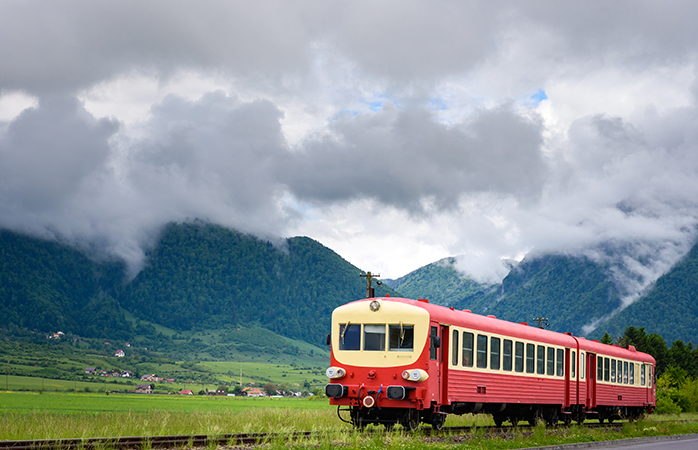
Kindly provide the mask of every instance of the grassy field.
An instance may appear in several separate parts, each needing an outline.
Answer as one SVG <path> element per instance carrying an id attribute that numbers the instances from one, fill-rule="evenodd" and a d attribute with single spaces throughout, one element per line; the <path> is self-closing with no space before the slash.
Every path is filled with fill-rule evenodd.
<path id="1" fill-rule="evenodd" d="M 196 434 L 217 435 L 244 432 L 316 430 L 327 433 L 326 437 L 301 443 L 291 443 L 289 447 L 314 448 L 335 448 L 340 443 L 348 448 L 377 449 L 423 448 L 428 443 L 430 447 L 449 449 L 471 448 L 494 449 L 509 449 L 545 445 L 685 433 L 698 433 L 698 416 L 685 414 L 680 416 L 652 416 L 635 424 L 625 424 L 620 432 L 576 427 L 547 430 L 541 427 L 533 431 L 515 430 L 507 437 L 488 438 L 481 427 L 465 437 L 449 437 L 429 438 L 418 433 L 409 434 L 398 431 L 390 434 L 376 433 L 363 434 L 354 432 L 350 426 L 339 421 L 334 407 L 329 406 L 327 399 L 250 398 L 162 395 L 59 393 L 0 392 L 0 440 L 76 438 L 148 435 Z M 446 425 L 492 425 L 491 417 L 486 415 L 466 415 L 448 418 Z M 288 448 L 286 442 L 270 442 L 271 447 Z M 670 421 L 681 418 L 692 422 L 676 423 Z"/>

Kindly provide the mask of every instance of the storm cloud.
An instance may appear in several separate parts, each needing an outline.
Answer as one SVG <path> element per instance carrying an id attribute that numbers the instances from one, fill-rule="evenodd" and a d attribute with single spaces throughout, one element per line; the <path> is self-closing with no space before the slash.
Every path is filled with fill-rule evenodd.
<path id="1" fill-rule="evenodd" d="M 694 2 L 445 2 L 436 5 L 424 1 L 352 2 L 151 2 L 7 1 L 0 3 L 0 227 L 102 249 L 128 261 L 134 275 L 163 224 L 172 221 L 205 220 L 264 237 L 309 234 L 364 269 L 395 277 L 446 256 L 459 255 L 459 268 L 478 280 L 497 281 L 507 274 L 502 259 L 517 259 L 535 252 L 582 254 L 611 263 L 629 304 L 683 256 L 696 241 L 698 219 L 698 111 L 696 107 L 698 40 Z"/>

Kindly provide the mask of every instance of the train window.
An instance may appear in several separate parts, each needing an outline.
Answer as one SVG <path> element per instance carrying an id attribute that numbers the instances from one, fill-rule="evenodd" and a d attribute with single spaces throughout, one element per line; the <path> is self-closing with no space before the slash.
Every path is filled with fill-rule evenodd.
<path id="1" fill-rule="evenodd" d="M 535 373 L 535 348 L 534 344 L 526 344 L 526 373 Z"/>
<path id="2" fill-rule="evenodd" d="M 473 367 L 473 349 L 474 337 L 473 333 L 463 332 L 463 344 L 462 365 L 468 367 Z"/>
<path id="3" fill-rule="evenodd" d="M 524 368 L 524 342 L 515 342 L 515 372 L 523 372 Z"/>
<path id="4" fill-rule="evenodd" d="M 653 382 L 653 371 L 652 366 L 648 366 L 648 386 L 651 387 Z"/>
<path id="5" fill-rule="evenodd" d="M 618 360 L 617 363 L 618 368 L 617 373 L 617 381 L 619 384 L 623 382 L 623 365 L 622 361 Z"/>
<path id="6" fill-rule="evenodd" d="M 500 366 L 500 338 L 491 337 L 490 342 L 490 368 L 493 370 L 499 370 Z"/>
<path id="7" fill-rule="evenodd" d="M 545 374 L 545 347 L 543 346 L 537 346 L 537 359 L 536 357 L 537 374 Z"/>
<path id="8" fill-rule="evenodd" d="M 579 363 L 580 378 L 583 379 L 585 378 L 585 356 L 584 352 L 580 352 L 580 365 Z"/>
<path id="9" fill-rule="evenodd" d="M 556 365 L 557 371 L 556 375 L 559 376 L 564 376 L 564 350 L 560 349 L 557 349 L 557 367 Z"/>
<path id="10" fill-rule="evenodd" d="M 610 374 L 610 381 L 612 382 L 616 382 L 616 361 L 615 359 L 611 359 Z"/>
<path id="11" fill-rule="evenodd" d="M 406 325 L 400 324 L 398 325 L 389 325 L 389 351 L 413 351 L 414 341 L 414 325 Z"/>
<path id="12" fill-rule="evenodd" d="M 360 350 L 361 325 L 357 324 L 349 324 L 340 324 L 339 337 L 340 335 L 339 344 L 339 350 Z"/>
<path id="13" fill-rule="evenodd" d="M 478 368 L 487 368 L 487 336 L 483 335 L 478 335 L 477 338 L 477 364 L 476 362 Z"/>
<path id="14" fill-rule="evenodd" d="M 629 384 L 634 385 L 635 383 L 635 379 L 634 375 L 635 371 L 635 364 L 633 363 L 631 363 L 629 369 Z"/>
<path id="15" fill-rule="evenodd" d="M 435 326 L 431 326 L 430 339 L 430 359 L 433 360 L 437 360 L 438 352 L 437 342 L 438 338 L 438 328 Z"/>
<path id="16" fill-rule="evenodd" d="M 624 384 L 628 384 L 629 378 L 629 371 L 628 362 L 623 362 L 623 382 Z"/>
<path id="17" fill-rule="evenodd" d="M 606 381 L 606 382 L 610 381 L 610 363 L 609 358 L 604 358 L 604 381 Z"/>
<path id="18" fill-rule="evenodd" d="M 547 350 L 547 375 L 551 375 L 551 376 L 555 374 L 555 349 L 551 347 L 548 347 Z"/>
<path id="19" fill-rule="evenodd" d="M 458 330 L 453 330 L 452 337 L 452 365 L 456 366 L 458 365 L 459 347 L 459 334 Z"/>
<path id="20" fill-rule="evenodd" d="M 598 355 L 597 360 L 597 380 L 599 381 L 603 381 L 604 375 L 604 362 L 602 357 Z"/>
<path id="21" fill-rule="evenodd" d="M 640 383 L 643 387 L 645 385 L 646 373 L 646 369 L 644 363 L 640 368 Z"/>
<path id="22" fill-rule="evenodd" d="M 386 339 L 386 325 L 364 325 L 364 351 L 385 351 Z"/>
<path id="23" fill-rule="evenodd" d="M 511 340 L 503 340 L 503 348 L 502 357 L 503 355 L 502 367 L 504 371 L 512 371 L 512 344 L 513 344 Z"/>
<path id="24" fill-rule="evenodd" d="M 571 377 L 573 380 L 576 376 L 576 352 L 574 351 L 572 351 L 571 364 Z"/>

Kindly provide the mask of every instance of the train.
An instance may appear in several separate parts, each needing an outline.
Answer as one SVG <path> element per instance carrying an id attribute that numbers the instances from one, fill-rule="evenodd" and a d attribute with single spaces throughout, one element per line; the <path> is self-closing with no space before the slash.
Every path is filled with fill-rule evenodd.
<path id="1" fill-rule="evenodd" d="M 532 424 L 541 421 L 553 425 L 575 421 L 581 424 L 587 419 L 612 422 L 621 419 L 635 420 L 652 411 L 656 403 L 654 358 L 629 346 L 608 345 L 568 333 L 559 333 L 522 323 L 515 323 L 431 303 L 427 300 L 390 297 L 360 299 L 338 307 L 333 312 L 328 343 L 331 347 L 331 362 L 326 374 L 329 379 L 324 391 L 331 405 L 336 405 L 339 418 L 359 429 L 371 424 L 392 428 L 396 423 L 412 431 L 424 423 L 441 430 L 448 414 L 490 413 L 498 427 L 507 422 L 515 426 L 522 420 Z"/>

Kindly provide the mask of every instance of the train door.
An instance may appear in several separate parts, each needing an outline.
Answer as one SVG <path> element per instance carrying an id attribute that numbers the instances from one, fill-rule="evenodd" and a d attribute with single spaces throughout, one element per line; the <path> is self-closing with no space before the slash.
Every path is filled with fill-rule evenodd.
<path id="1" fill-rule="evenodd" d="M 591 353 L 587 353 L 586 376 L 587 383 L 586 386 L 586 410 L 596 408 L 596 372 L 597 362 L 596 355 Z"/>
<path id="2" fill-rule="evenodd" d="M 568 347 L 565 351 L 565 407 L 570 407 L 570 392 L 572 383 L 571 380 L 571 352 Z"/>
<path id="3" fill-rule="evenodd" d="M 429 348 L 430 352 L 429 359 L 429 384 L 431 401 L 441 405 L 442 402 L 442 394 L 444 386 L 443 377 L 443 358 L 444 338 L 443 327 L 437 322 L 430 322 Z"/>
<path id="4" fill-rule="evenodd" d="M 450 336 L 449 327 L 441 324 L 440 328 L 442 344 L 439 350 L 440 354 L 440 384 L 441 382 L 440 390 L 441 394 L 440 401 L 441 404 L 450 404 L 448 393 L 448 372 L 449 362 Z"/>

